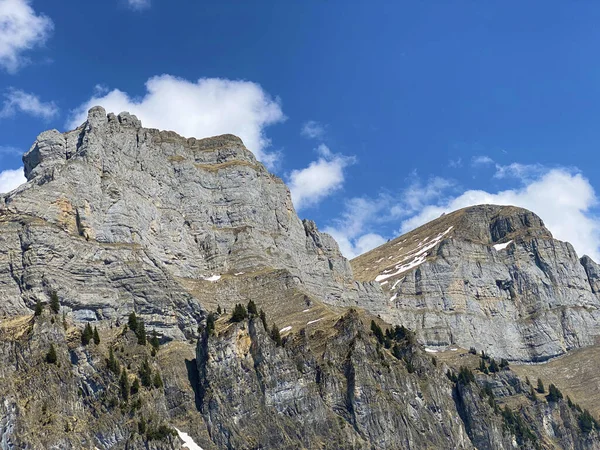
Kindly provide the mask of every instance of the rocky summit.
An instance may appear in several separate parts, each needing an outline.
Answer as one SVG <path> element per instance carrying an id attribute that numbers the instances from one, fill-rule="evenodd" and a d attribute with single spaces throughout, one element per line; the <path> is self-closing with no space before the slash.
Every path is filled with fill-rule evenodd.
<path id="1" fill-rule="evenodd" d="M 348 263 L 331 236 L 319 232 L 314 222 L 297 218 L 287 186 L 259 163 L 238 137 L 226 135 L 203 139 L 184 138 L 172 132 L 144 128 L 136 117 L 127 113 L 115 115 L 95 106 L 82 126 L 66 133 L 44 131 L 23 158 L 27 183 L 0 198 L 0 448 L 5 449 L 513 449 L 600 449 L 599 425 L 579 384 L 560 378 L 560 357 L 536 384 L 536 366 L 512 368 L 515 362 L 541 362 L 583 346 L 593 350 L 600 328 L 600 268 L 588 257 L 579 259 L 570 245 L 556 240 L 532 212 L 512 207 L 479 206 L 448 214 Z"/>

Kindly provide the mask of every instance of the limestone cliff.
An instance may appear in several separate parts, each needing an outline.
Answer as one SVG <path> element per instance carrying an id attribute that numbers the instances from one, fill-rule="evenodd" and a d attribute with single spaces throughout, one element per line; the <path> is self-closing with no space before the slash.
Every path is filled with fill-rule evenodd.
<path id="1" fill-rule="evenodd" d="M 378 281 L 387 297 L 375 311 L 390 323 L 400 323 L 417 331 L 420 340 L 431 347 L 457 344 L 465 348 L 474 347 L 499 357 L 525 361 L 541 361 L 562 354 L 570 349 L 594 344 L 600 335 L 600 298 L 598 294 L 598 267 L 589 257 L 579 258 L 571 245 L 554 239 L 539 217 L 527 210 L 511 207 L 485 205 L 467 208 L 441 217 L 352 261 L 357 279 Z"/>

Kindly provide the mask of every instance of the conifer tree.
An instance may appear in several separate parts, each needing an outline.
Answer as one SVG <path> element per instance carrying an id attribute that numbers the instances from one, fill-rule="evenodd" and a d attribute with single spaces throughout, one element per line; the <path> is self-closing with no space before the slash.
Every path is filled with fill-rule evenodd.
<path id="1" fill-rule="evenodd" d="M 127 370 L 126 368 L 123 368 L 119 382 L 119 384 L 121 396 L 125 401 L 128 401 L 131 387 L 130 386 Z"/>
<path id="2" fill-rule="evenodd" d="M 57 360 L 57 356 L 55 348 L 53 344 L 51 344 L 48 352 L 46 355 L 45 359 L 47 363 L 51 364 L 55 364 Z"/>
<path id="3" fill-rule="evenodd" d="M 542 381 L 541 378 L 538 378 L 537 383 L 537 390 L 538 392 L 543 394 L 545 391 L 545 389 Z"/>
<path id="4" fill-rule="evenodd" d="M 138 378 L 136 377 L 133 382 L 131 386 L 131 390 L 130 391 L 132 395 L 134 395 L 138 393 L 140 389 L 140 382 Z"/>
<path id="5" fill-rule="evenodd" d="M 277 347 L 282 346 L 282 340 L 279 329 L 278 328 L 276 324 L 273 324 L 273 326 L 271 332 L 271 337 L 276 344 Z"/>
<path id="6" fill-rule="evenodd" d="M 247 318 L 248 316 L 246 309 L 243 305 L 239 304 L 236 304 L 230 320 L 230 322 L 234 323 L 236 322 L 240 322 Z"/>
<path id="7" fill-rule="evenodd" d="M 128 325 L 131 330 L 135 333 L 137 330 L 138 323 L 136 314 L 134 313 L 136 312 L 132 312 L 129 316 L 128 321 Z"/>
<path id="8" fill-rule="evenodd" d="M 82 345 L 87 346 L 90 342 L 93 337 L 93 331 L 90 324 L 88 323 L 87 323 L 84 328 L 82 332 L 81 339 Z"/>
<path id="9" fill-rule="evenodd" d="M 139 374 L 141 383 L 144 387 L 150 387 L 152 384 L 152 370 L 149 363 L 147 359 L 145 359 L 141 365 L 139 370 Z"/>
<path id="10" fill-rule="evenodd" d="M 268 328 L 266 316 L 265 312 L 261 309 L 260 312 L 260 318 L 263 324 L 265 331 L 269 329 Z"/>
<path id="11" fill-rule="evenodd" d="M 222 314 L 222 310 L 220 306 L 221 305 L 218 305 L 217 310 L 217 314 L 220 315 Z"/>
<path id="12" fill-rule="evenodd" d="M 41 316 L 43 311 L 43 306 L 40 300 L 38 299 L 36 302 L 34 313 L 34 316 Z"/>
<path id="13" fill-rule="evenodd" d="M 110 347 L 109 352 L 109 357 L 107 361 L 107 365 L 108 369 L 116 375 L 119 375 L 120 371 L 120 366 L 116 358 L 115 357 L 114 352 L 112 347 Z"/>
<path id="14" fill-rule="evenodd" d="M 137 341 L 139 345 L 146 345 L 147 341 L 145 326 L 143 320 L 139 319 L 137 319 L 137 328 L 135 333 L 137 337 Z"/>
<path id="15" fill-rule="evenodd" d="M 247 309 L 248 315 L 258 316 L 258 310 L 256 305 L 253 300 L 251 300 L 248 302 Z"/>
<path id="16" fill-rule="evenodd" d="M 213 334 L 215 327 L 215 318 L 214 314 L 210 313 L 209 313 L 207 317 L 206 328 L 207 334 L 209 335 Z"/>
<path id="17" fill-rule="evenodd" d="M 498 364 L 496 363 L 495 359 L 491 359 L 489 366 L 489 372 L 494 373 L 498 372 L 499 370 Z"/>
<path id="18" fill-rule="evenodd" d="M 57 291 L 52 291 L 50 297 L 50 309 L 51 309 L 53 313 L 57 314 L 60 310 L 60 304 L 58 296 L 56 292 Z"/>
<path id="19" fill-rule="evenodd" d="M 155 388 L 159 389 L 163 387 L 163 382 L 159 372 L 156 372 L 154 376 L 153 381 L 154 388 Z"/>
<path id="20" fill-rule="evenodd" d="M 147 428 L 146 421 L 144 417 L 141 417 L 140 421 L 138 423 L 138 431 L 140 435 L 144 436 L 146 433 Z"/>
<path id="21" fill-rule="evenodd" d="M 99 345 L 100 343 L 100 337 L 96 326 L 95 325 L 93 332 L 93 340 L 95 345 Z"/>
<path id="22" fill-rule="evenodd" d="M 151 340 L 150 338 L 150 343 L 154 350 L 157 352 L 160 346 L 160 342 L 159 339 L 155 330 L 153 330 Z"/>

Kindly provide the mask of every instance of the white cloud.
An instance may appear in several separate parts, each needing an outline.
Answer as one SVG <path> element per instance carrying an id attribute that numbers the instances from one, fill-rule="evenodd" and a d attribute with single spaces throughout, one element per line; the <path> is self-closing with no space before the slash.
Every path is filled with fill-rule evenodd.
<path id="1" fill-rule="evenodd" d="M 462 158 L 458 157 L 460 158 L 454 159 L 456 160 L 450 159 L 448 163 L 450 168 L 460 168 L 464 165 L 463 164 Z"/>
<path id="2" fill-rule="evenodd" d="M 37 95 L 12 88 L 9 88 L 7 93 L 5 93 L 5 99 L 3 103 L 2 109 L 0 109 L 0 118 L 14 116 L 18 111 L 30 115 L 48 120 L 54 117 L 58 114 L 59 110 L 54 102 L 42 102 Z"/>
<path id="3" fill-rule="evenodd" d="M 297 210 L 316 205 L 316 204 L 342 187 L 344 180 L 344 168 L 355 162 L 354 158 L 332 153 L 326 145 L 322 144 L 316 149 L 320 155 L 319 159 L 310 163 L 308 167 L 300 170 L 293 170 L 288 177 L 288 185 L 290 189 L 293 202 Z"/>
<path id="4" fill-rule="evenodd" d="M 141 10 L 146 9 L 150 7 L 150 0 L 127 0 L 128 4 L 132 9 L 137 10 Z"/>
<path id="5" fill-rule="evenodd" d="M 279 101 L 270 97 L 258 84 L 247 81 L 212 78 L 203 78 L 193 82 L 167 75 L 161 75 L 149 79 L 146 83 L 146 93 L 142 98 L 132 97 L 117 89 L 110 91 L 97 89 L 95 95 L 72 112 L 67 124 L 68 128 L 75 128 L 86 120 L 87 110 L 93 106 L 101 105 L 109 112 L 117 113 L 127 111 L 136 115 L 146 127 L 172 130 L 187 137 L 195 137 L 199 138 L 230 133 L 239 136 L 256 157 L 271 168 L 279 156 L 275 153 L 268 153 L 265 149 L 270 145 L 270 141 L 263 132 L 265 127 L 285 120 Z"/>
<path id="6" fill-rule="evenodd" d="M 12 170 L 12 169 L 5 170 L 0 172 L 0 193 L 7 193 L 11 191 L 27 181 L 24 175 L 24 171 L 22 167 L 21 168 Z"/>
<path id="7" fill-rule="evenodd" d="M 472 161 L 472 165 L 474 166 L 483 165 L 489 165 L 494 164 L 494 160 L 488 156 L 482 155 L 484 156 L 481 156 L 473 157 Z"/>
<path id="8" fill-rule="evenodd" d="M 22 55 L 27 51 L 44 44 L 53 30 L 53 22 L 47 17 L 41 14 L 37 14 L 30 5 L 30 0 L 0 0 L 0 66 L 10 73 L 14 73 L 29 61 Z"/>
<path id="9" fill-rule="evenodd" d="M 595 192 L 589 181 L 580 174 L 566 169 L 552 169 L 532 181 L 527 180 L 521 188 L 501 191 L 494 193 L 478 190 L 469 190 L 458 196 L 442 203 L 427 206 L 419 213 L 403 221 L 401 225 L 401 232 L 407 232 L 445 213 L 469 206 L 480 204 L 514 205 L 528 209 L 540 216 L 556 239 L 570 242 L 575 248 L 579 255 L 587 254 L 596 260 L 600 261 L 600 221 L 590 212 L 597 203 Z"/>
<path id="10" fill-rule="evenodd" d="M 18 148 L 10 146 L 1 146 L 0 144 L 0 155 L 4 156 L 5 155 L 15 156 L 23 154 L 22 150 Z"/>
<path id="11" fill-rule="evenodd" d="M 325 127 L 318 122 L 313 120 L 310 120 L 303 124 L 301 131 L 301 135 L 308 138 L 315 139 L 319 139 L 323 137 L 325 133 Z"/>

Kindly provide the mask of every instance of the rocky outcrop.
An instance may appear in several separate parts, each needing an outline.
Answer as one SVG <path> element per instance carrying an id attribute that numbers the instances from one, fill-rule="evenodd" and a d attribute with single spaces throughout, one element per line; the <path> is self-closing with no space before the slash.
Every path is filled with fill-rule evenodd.
<path id="1" fill-rule="evenodd" d="M 237 137 L 228 135 L 205 139 L 186 139 L 174 133 L 143 128 L 137 117 L 124 113 L 114 116 L 97 107 L 90 110 L 87 122 L 74 131 L 63 133 L 53 130 L 42 133 L 23 158 L 28 183 L 0 200 L 0 282 L 2 286 L 0 312 L 7 314 L 23 314 L 30 310 L 38 299 L 47 303 L 50 293 L 56 291 L 65 311 L 82 321 L 108 320 L 116 323 L 135 310 L 152 327 L 169 339 L 195 336 L 198 321 L 205 315 L 202 299 L 188 289 L 193 284 L 200 293 L 221 279 L 273 270 L 285 270 L 305 294 L 332 303 L 358 304 L 361 296 L 379 295 L 380 290 L 354 282 L 348 261 L 341 256 L 335 242 L 330 236 L 319 233 L 313 222 L 301 222 L 295 213 L 287 187 L 260 164 Z M 227 294 L 244 296 L 243 290 Z"/>
<path id="2" fill-rule="evenodd" d="M 554 239 L 535 214 L 519 208 L 486 205 L 468 208 L 442 217 L 352 261 L 358 279 L 378 281 L 386 294 L 385 306 L 374 311 L 387 321 L 404 325 L 417 331 L 420 341 L 431 346 L 445 346 L 456 344 L 466 348 L 474 347 L 499 357 L 524 361 L 542 361 L 561 354 L 570 349 L 594 344 L 600 333 L 600 299 L 597 295 L 598 274 L 597 265 L 586 256 L 580 261 L 571 245 Z"/>

